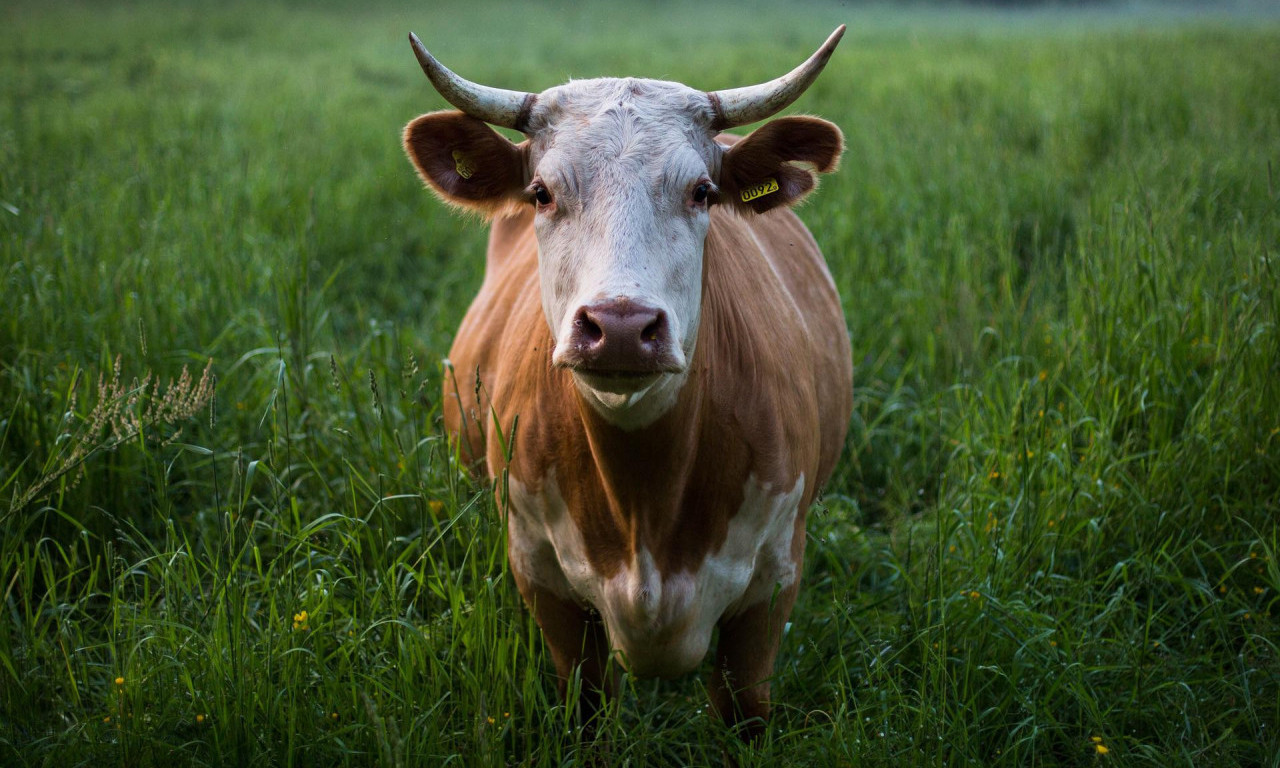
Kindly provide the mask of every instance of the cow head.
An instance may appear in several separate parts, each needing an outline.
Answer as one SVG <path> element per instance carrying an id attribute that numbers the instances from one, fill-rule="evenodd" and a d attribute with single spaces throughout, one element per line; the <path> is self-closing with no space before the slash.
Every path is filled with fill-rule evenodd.
<path id="1" fill-rule="evenodd" d="M 696 341 L 701 307 L 703 250 L 712 206 L 724 205 L 748 216 L 796 203 L 816 186 L 815 173 L 833 171 L 843 145 L 839 129 L 811 116 L 776 119 L 730 147 L 715 140 L 720 130 L 764 120 L 795 101 L 818 76 L 844 31 L 843 25 L 804 63 L 778 80 L 709 94 L 674 82 L 613 78 L 575 81 L 534 94 L 502 90 L 467 82 L 443 66 L 410 34 L 415 55 L 438 92 L 460 110 L 426 114 L 411 121 L 404 131 L 405 148 L 422 178 L 446 202 L 490 216 L 508 215 L 523 206 L 534 209 L 542 305 L 554 340 L 551 364 L 570 369 L 581 394 L 605 418 L 628 429 L 645 425 L 669 408 L 686 378 Z M 516 129 L 528 139 L 515 145 L 485 123 Z"/>

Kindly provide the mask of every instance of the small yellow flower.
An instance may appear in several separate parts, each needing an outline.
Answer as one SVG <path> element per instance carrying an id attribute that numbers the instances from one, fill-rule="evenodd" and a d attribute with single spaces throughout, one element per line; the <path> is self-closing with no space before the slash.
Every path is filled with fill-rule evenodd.
<path id="1" fill-rule="evenodd" d="M 1220 594 L 1225 594 L 1227 590 L 1227 586 L 1224 584 L 1219 586 L 1218 590 Z"/>
<path id="2" fill-rule="evenodd" d="M 1254 586 L 1253 590 L 1255 594 L 1262 594 L 1265 590 L 1264 588 L 1259 586 Z"/>
<path id="3" fill-rule="evenodd" d="M 1100 743 L 1096 743 L 1095 747 L 1097 754 L 1101 755 L 1105 755 L 1109 753 L 1109 749 L 1104 745 Z"/>
<path id="4" fill-rule="evenodd" d="M 1051 640 L 1050 643 L 1051 647 L 1055 647 L 1056 648 L 1058 646 L 1058 642 L 1055 640 Z"/>
<path id="5" fill-rule="evenodd" d="M 1047 379 L 1047 370 L 1041 370 L 1038 374 L 1038 381 L 1043 382 Z"/>
<path id="6" fill-rule="evenodd" d="M 998 479 L 1000 476 L 1000 472 L 995 470 L 994 470 L 989 473 L 988 478 L 991 479 Z"/>
<path id="7" fill-rule="evenodd" d="M 1026 453 L 1026 458 L 1031 459 L 1029 458 L 1034 458 L 1035 454 L 1032 450 L 1027 450 Z"/>
<path id="8" fill-rule="evenodd" d="M 981 596 L 979 592 L 975 590 L 968 592 L 969 599 L 973 600 L 977 600 Z"/>
<path id="9" fill-rule="evenodd" d="M 305 609 L 293 615 L 293 629 L 296 631 L 309 629 L 308 620 L 309 622 L 309 614 Z"/>
<path id="10" fill-rule="evenodd" d="M 203 723 L 205 719 L 205 715 L 203 714 L 197 714 L 195 719 L 198 724 L 202 724 Z"/>
<path id="11" fill-rule="evenodd" d="M 332 712 L 330 716 L 332 720 L 336 721 L 339 717 L 338 713 L 335 711 L 336 712 Z"/>
<path id="12" fill-rule="evenodd" d="M 428 508 L 433 515 L 437 515 L 444 509 L 444 504 L 441 500 L 432 500 L 428 501 Z"/>
<path id="13" fill-rule="evenodd" d="M 102 722 L 105 724 L 110 723 L 111 719 L 109 715 L 103 718 Z"/>
<path id="14" fill-rule="evenodd" d="M 125 681 L 123 676 L 117 676 L 114 681 L 117 686 L 122 686 Z"/>
<path id="15" fill-rule="evenodd" d="M 1102 737 L 1098 736 L 1091 736 L 1091 741 L 1096 744 L 1097 743 L 1101 743 L 1102 741 Z"/>
<path id="16" fill-rule="evenodd" d="M 491 725 L 495 724 L 495 720 L 496 719 L 491 716 L 490 716 L 486 718 L 489 725 Z"/>

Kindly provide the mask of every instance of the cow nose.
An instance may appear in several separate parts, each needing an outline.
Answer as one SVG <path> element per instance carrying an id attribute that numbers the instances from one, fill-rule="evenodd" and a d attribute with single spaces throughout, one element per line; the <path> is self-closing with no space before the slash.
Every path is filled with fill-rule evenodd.
<path id="1" fill-rule="evenodd" d="M 619 298 L 583 306 L 575 313 L 569 344 L 572 367 L 603 373 L 653 373 L 677 369 L 671 350 L 671 337 L 666 312 L 629 299 Z"/>

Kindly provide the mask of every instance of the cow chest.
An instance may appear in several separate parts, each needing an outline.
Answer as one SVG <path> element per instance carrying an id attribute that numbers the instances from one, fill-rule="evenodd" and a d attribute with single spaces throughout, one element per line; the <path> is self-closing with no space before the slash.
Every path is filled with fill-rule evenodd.
<path id="1" fill-rule="evenodd" d="M 592 544 L 585 536 L 561 496 L 555 468 L 535 486 L 511 479 L 508 521 L 509 558 L 514 571 L 559 596 L 596 609 L 604 623 L 614 654 L 630 672 L 643 676 L 674 677 L 694 670 L 706 654 L 716 622 L 748 606 L 770 599 L 777 590 L 791 585 L 799 576 L 793 550 L 799 507 L 805 489 L 802 474 L 791 488 L 776 488 L 751 476 L 745 480 L 741 506 L 730 519 L 724 541 L 706 543 L 706 554 L 695 567 L 664 574 L 655 564 L 654 549 L 664 542 L 638 540 L 610 575 L 596 572 L 587 553 Z M 581 510 L 586 514 L 606 514 L 605 510 Z"/>

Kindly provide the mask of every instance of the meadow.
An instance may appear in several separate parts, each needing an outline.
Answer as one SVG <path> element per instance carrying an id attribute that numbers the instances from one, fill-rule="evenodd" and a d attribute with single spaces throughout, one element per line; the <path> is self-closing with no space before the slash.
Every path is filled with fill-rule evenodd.
<path id="1" fill-rule="evenodd" d="M 1089 11 L 897 10 L 836 3 L 630 6 L 588 2 L 516 7 L 450 1 L 419 4 L 5 3 L 0 23 L 0 765 L 290 765 L 712 765 L 726 752 L 748 766 L 1280 766 L 1280 262 L 1280 18 Z M 810 518 L 804 585 L 778 660 L 775 715 L 763 744 L 748 750 L 709 715 L 703 681 L 627 680 L 621 705 L 600 724 L 601 742 L 584 743 L 556 694 L 542 640 L 506 572 L 502 509 L 454 463 L 440 428 L 442 358 L 482 275 L 485 226 L 447 210 L 422 189 L 399 145 L 402 125 L 444 105 L 417 68 L 405 38 L 413 30 L 451 68 L 487 84 L 535 92 L 573 77 L 637 74 L 716 89 L 769 79 L 801 61 L 840 22 L 851 27 L 825 73 L 793 109 L 836 121 L 848 140 L 842 166 L 799 211 L 824 251 L 843 298 L 855 354 L 855 412 L 843 461 Z"/>

